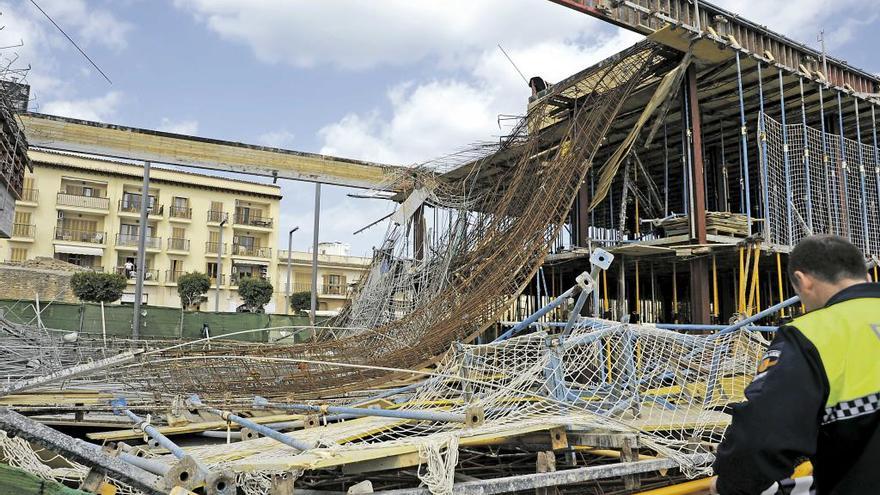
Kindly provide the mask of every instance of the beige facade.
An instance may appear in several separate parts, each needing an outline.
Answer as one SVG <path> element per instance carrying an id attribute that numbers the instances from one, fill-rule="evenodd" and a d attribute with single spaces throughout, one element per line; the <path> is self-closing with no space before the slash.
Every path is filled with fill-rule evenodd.
<path id="1" fill-rule="evenodd" d="M 219 311 L 234 311 L 242 303 L 237 294 L 237 283 L 243 277 L 268 278 L 277 293 L 265 311 L 284 313 L 287 252 L 277 250 L 281 194 L 278 186 L 229 179 L 153 167 L 151 171 L 148 211 L 144 280 L 146 305 L 180 307 L 175 282 L 182 273 L 194 271 L 206 272 L 212 279 L 212 288 L 200 310 L 214 310 L 216 277 L 220 276 Z M 30 150 L 34 171 L 26 175 L 23 199 L 16 202 L 13 238 L 0 241 L 0 252 L 7 261 L 19 262 L 40 256 L 51 257 L 97 270 L 125 274 L 130 283 L 122 302 L 133 300 L 136 272 L 143 167 L 139 165 L 68 154 Z M 337 288 L 341 275 L 347 285 L 358 280 L 368 260 L 343 256 L 350 259 L 324 259 L 327 265 L 319 264 L 319 295 L 326 284 L 327 294 L 320 298 L 321 308 L 331 311 L 340 307 L 348 290 Z M 311 254 L 294 252 L 293 289 L 310 277 L 310 267 L 299 265 Z M 217 267 L 218 248 L 221 253 L 221 267 Z"/>

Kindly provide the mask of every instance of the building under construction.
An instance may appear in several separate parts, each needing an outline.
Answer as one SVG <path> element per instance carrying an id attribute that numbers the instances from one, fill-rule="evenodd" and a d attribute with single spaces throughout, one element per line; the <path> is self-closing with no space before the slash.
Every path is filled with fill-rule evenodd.
<path id="1" fill-rule="evenodd" d="M 850 239 L 871 261 L 880 251 L 880 155 L 876 128 L 877 78 L 716 7 L 686 0 L 553 1 L 647 36 L 635 45 L 554 85 L 534 76 L 526 114 L 505 137 L 410 169 L 27 113 L 20 116 L 30 146 L 359 187 L 400 204 L 387 221 L 387 234 L 348 306 L 324 326 L 288 329 L 302 341 L 255 344 L 235 340 L 235 334 L 195 341 L 114 340 L 106 344 L 79 340 L 29 322 L 3 321 L 1 346 L 8 378 L 0 400 L 0 453 L 7 463 L 37 477 L 95 493 L 167 493 L 173 489 L 225 494 L 434 493 L 702 493 L 716 448 L 730 420 L 727 407 L 744 399 L 743 392 L 777 325 L 800 312 L 782 276 L 790 248 L 810 233 L 837 233 Z"/>

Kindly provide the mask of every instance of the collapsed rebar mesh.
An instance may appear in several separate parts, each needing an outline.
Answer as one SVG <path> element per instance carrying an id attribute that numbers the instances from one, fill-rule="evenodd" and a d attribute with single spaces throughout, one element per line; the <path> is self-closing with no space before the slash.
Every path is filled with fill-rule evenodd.
<path id="1" fill-rule="evenodd" d="M 397 190 L 426 192 L 426 201 L 438 214 L 422 254 L 413 253 L 409 232 L 425 226 L 410 219 L 390 226 L 385 244 L 375 252 L 373 265 L 354 293 L 353 301 L 330 325 L 352 329 L 337 338 L 292 345 L 254 346 L 227 344 L 207 350 L 202 345 L 176 348 L 133 365 L 110 370 L 107 381 L 126 383 L 129 388 L 164 394 L 197 393 L 219 400 L 258 394 L 274 397 L 295 393 L 300 398 L 371 387 L 389 380 L 389 371 L 369 367 L 373 365 L 415 369 L 445 352 L 450 342 L 469 339 L 491 325 L 530 280 L 548 252 L 548 240 L 556 236 L 610 124 L 635 88 L 655 80 L 658 67 L 667 60 L 655 43 L 646 40 L 600 64 L 577 85 L 534 106 L 495 154 L 471 164 L 469 174 L 451 181 L 423 166 L 401 173 Z M 305 359 L 366 365 L 360 369 L 322 364 L 257 361 L 253 357 Z M 494 157 L 491 176 L 481 170 Z M 510 156 L 506 162 L 498 160 L 499 155 Z"/>

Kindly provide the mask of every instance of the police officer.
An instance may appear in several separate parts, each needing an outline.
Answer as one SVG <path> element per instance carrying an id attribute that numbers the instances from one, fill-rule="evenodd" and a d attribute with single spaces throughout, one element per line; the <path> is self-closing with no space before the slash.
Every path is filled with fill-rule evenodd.
<path id="1" fill-rule="evenodd" d="M 732 407 L 732 422 L 717 452 L 713 468 L 718 477 L 713 483 L 712 492 L 727 495 L 772 493 L 834 495 L 880 493 L 880 284 L 869 283 L 863 255 L 856 247 L 838 236 L 820 235 L 806 238 L 795 247 L 789 257 L 788 276 L 808 313 L 780 328 L 758 367 L 758 373 L 745 391 L 746 401 Z M 806 460 L 813 462 L 813 479 L 791 479 L 794 468 Z"/>

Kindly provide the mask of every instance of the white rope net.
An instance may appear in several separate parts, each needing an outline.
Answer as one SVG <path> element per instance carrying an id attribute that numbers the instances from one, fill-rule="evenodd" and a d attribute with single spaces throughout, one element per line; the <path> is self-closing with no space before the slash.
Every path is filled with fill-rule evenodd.
<path id="1" fill-rule="evenodd" d="M 880 190 L 880 165 L 877 152 L 874 146 L 827 132 L 823 132 L 799 123 L 783 126 L 771 117 L 764 115 L 769 208 L 768 238 L 771 243 L 792 246 L 807 235 L 825 233 L 845 236 L 866 254 L 880 254 L 880 206 L 877 201 Z"/>

